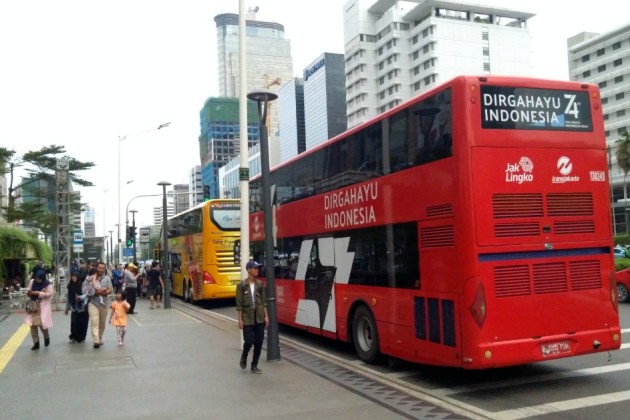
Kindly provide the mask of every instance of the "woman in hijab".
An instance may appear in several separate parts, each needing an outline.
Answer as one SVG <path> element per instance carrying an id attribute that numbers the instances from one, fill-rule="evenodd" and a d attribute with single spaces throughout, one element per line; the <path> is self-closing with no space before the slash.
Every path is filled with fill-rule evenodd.
<path id="1" fill-rule="evenodd" d="M 67 286 L 67 301 L 65 310 L 65 314 L 71 313 L 70 335 L 69 336 L 70 343 L 83 343 L 86 337 L 89 320 L 89 316 L 86 307 L 87 297 L 82 294 L 82 282 L 79 278 L 80 274 L 78 271 L 72 271 L 71 274 L 70 281 Z"/>
<path id="2" fill-rule="evenodd" d="M 31 350 L 38 350 L 40 346 L 39 341 L 38 328 L 41 328 L 44 338 L 44 343 L 46 347 L 50 344 L 49 329 L 53 326 L 52 317 L 51 301 L 54 293 L 52 284 L 47 278 L 44 270 L 38 270 L 30 281 L 27 288 L 27 296 L 33 301 L 38 302 L 38 306 L 36 311 L 26 314 L 25 323 L 31 327 L 31 334 L 34 344 Z"/>

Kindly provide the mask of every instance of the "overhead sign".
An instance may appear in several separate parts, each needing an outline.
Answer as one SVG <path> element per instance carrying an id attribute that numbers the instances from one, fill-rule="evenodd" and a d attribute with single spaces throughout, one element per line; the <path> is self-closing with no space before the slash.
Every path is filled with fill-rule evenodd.
<path id="1" fill-rule="evenodd" d="M 77 229 L 73 230 L 73 252 L 79 253 L 84 252 L 83 241 L 83 233 L 81 229 Z"/>
<path id="2" fill-rule="evenodd" d="M 150 228 L 148 227 L 143 227 L 139 229 L 139 242 L 142 243 L 149 243 L 150 241 Z"/>

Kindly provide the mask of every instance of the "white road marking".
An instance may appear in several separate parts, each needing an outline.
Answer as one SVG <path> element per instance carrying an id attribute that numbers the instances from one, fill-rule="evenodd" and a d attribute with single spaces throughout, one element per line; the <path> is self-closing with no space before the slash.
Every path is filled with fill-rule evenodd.
<path id="1" fill-rule="evenodd" d="M 606 394 L 596 395 L 587 397 L 544 404 L 492 413 L 492 418 L 504 420 L 522 419 L 528 417 L 545 415 L 549 414 L 595 406 L 630 400 L 630 391 L 623 391 Z"/>

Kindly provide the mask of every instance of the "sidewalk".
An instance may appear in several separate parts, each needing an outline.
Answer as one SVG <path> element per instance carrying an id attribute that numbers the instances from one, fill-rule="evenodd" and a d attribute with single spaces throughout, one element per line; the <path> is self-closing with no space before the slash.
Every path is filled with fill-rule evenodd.
<path id="1" fill-rule="evenodd" d="M 8 310 L 8 301 L 3 301 L 0 309 L 0 417 L 16 419 L 72 418 L 109 419 L 115 418 L 152 419 L 241 419 L 278 418 L 294 419 L 351 418 L 372 419 L 400 418 L 399 414 L 286 360 L 268 364 L 264 349 L 259 366 L 264 374 L 255 375 L 239 367 L 239 331 L 236 324 L 218 319 L 208 325 L 174 308 L 149 310 L 148 300 L 138 300 L 137 315 L 130 315 L 125 345 L 121 347 L 116 344 L 115 329 L 107 325 L 102 347 L 94 350 L 90 339 L 81 344 L 68 344 L 70 318 L 59 311 L 53 312 L 54 326 L 51 330 L 51 346 L 35 351 L 29 350 L 32 344 L 28 327 L 22 327 L 24 314 Z"/>

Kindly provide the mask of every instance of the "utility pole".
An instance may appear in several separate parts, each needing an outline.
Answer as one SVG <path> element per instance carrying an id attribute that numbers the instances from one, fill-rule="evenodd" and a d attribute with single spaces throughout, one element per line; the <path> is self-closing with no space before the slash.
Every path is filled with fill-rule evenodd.
<path id="1" fill-rule="evenodd" d="M 57 294 L 56 303 L 56 310 L 59 310 L 59 297 L 61 294 L 61 289 L 59 273 L 59 267 L 64 267 L 68 277 L 70 276 L 71 240 L 71 227 L 69 223 L 69 160 L 66 156 L 57 160 L 55 175 L 56 183 L 56 215 L 57 227 L 55 241 L 55 275 L 57 280 L 55 284 Z"/>

